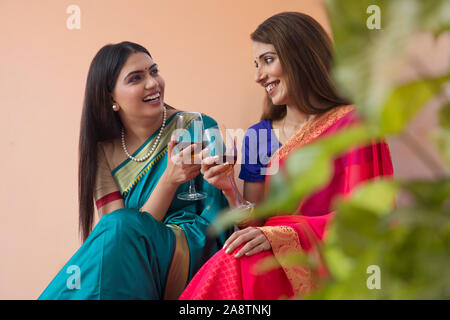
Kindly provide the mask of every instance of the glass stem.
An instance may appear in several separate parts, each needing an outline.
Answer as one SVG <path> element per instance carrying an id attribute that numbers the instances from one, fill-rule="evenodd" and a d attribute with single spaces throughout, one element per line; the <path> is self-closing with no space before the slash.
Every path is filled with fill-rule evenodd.
<path id="1" fill-rule="evenodd" d="M 196 192 L 194 181 L 194 179 L 191 179 L 190 182 L 189 189 L 189 193 L 191 194 L 195 194 Z"/>
<path id="2" fill-rule="evenodd" d="M 236 185 L 235 186 L 234 178 L 233 180 L 230 173 L 229 173 L 227 174 L 232 187 L 234 193 L 236 197 L 238 203 L 238 207 L 242 206 L 243 204 L 243 202 L 240 195 Z"/>

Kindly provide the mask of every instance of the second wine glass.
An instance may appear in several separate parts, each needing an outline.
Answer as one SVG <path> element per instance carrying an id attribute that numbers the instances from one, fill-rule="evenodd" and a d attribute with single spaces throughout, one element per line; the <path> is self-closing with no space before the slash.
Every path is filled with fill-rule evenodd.
<path id="1" fill-rule="evenodd" d="M 223 170 L 229 179 L 232 189 L 237 201 L 237 208 L 241 210 L 248 210 L 254 207 L 254 204 L 244 200 L 237 187 L 233 176 L 234 172 L 233 168 L 237 162 L 238 156 L 235 137 L 227 130 L 225 126 L 221 125 L 220 127 L 214 127 L 204 130 L 204 140 L 209 150 L 211 156 L 218 156 L 218 163 L 221 164 L 227 163 L 228 165 Z"/>

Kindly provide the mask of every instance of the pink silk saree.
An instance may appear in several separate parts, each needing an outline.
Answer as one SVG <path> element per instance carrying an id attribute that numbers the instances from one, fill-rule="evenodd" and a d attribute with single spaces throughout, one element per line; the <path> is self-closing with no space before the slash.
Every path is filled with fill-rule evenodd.
<path id="1" fill-rule="evenodd" d="M 325 187 L 303 200 L 294 215 L 277 215 L 266 220 L 264 226 L 260 227 L 271 244 L 272 250 L 266 251 L 247 257 L 234 258 L 234 254 L 241 248 L 236 249 L 234 253 L 227 254 L 223 249 L 219 251 L 197 272 L 180 297 L 181 300 L 236 300 L 249 299 L 254 300 L 299 298 L 317 287 L 317 276 L 324 277 L 328 274 L 325 267 L 319 265 L 318 273 L 314 273 L 304 266 L 287 264 L 282 256 L 313 250 L 316 243 L 323 240 L 327 226 L 335 214 L 331 205 L 334 197 L 338 195 L 347 196 L 359 183 L 379 177 L 390 177 L 394 173 L 388 146 L 385 141 L 375 141 L 370 145 L 353 149 L 334 160 L 334 172 L 329 183 Z M 290 153 L 315 140 L 357 123 L 354 106 L 343 106 L 335 108 L 311 121 L 292 137 L 278 151 L 280 169 Z M 275 268 L 264 272 L 255 270 L 262 260 L 270 258 L 275 262 Z M 266 188 L 270 183 L 270 179 L 266 179 Z"/>

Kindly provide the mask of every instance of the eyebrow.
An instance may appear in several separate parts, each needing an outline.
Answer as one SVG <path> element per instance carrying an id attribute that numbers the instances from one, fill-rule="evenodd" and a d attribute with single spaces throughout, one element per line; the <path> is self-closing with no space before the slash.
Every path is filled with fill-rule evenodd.
<path id="1" fill-rule="evenodd" d="M 129 73 L 124 77 L 124 80 L 128 78 L 129 76 L 135 74 L 142 73 L 148 68 L 143 69 L 145 70 L 136 70 Z M 158 65 L 155 63 L 149 67 L 148 70 L 150 70 L 156 66 Z"/>
<path id="2" fill-rule="evenodd" d="M 269 51 L 267 52 L 266 52 L 260 55 L 259 58 L 260 59 L 267 54 L 277 54 L 275 52 Z"/>

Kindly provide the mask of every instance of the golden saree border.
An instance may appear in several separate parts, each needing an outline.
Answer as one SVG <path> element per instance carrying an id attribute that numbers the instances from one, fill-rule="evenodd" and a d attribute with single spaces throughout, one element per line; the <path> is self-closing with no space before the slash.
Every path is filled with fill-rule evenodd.
<path id="1" fill-rule="evenodd" d="M 175 235 L 175 239 L 176 244 L 172 260 L 169 269 L 165 287 L 163 299 L 166 300 L 177 300 L 185 288 L 187 282 L 189 270 L 190 257 L 189 248 L 185 235 L 184 231 L 181 227 L 171 224 L 166 225 L 171 228 Z"/>
<path id="2" fill-rule="evenodd" d="M 288 256 L 297 254 L 303 250 L 297 233 L 292 227 L 286 226 L 266 226 L 264 227 L 257 227 L 262 231 L 269 241 L 275 258 L 282 268 L 292 286 L 293 291 L 295 296 L 303 296 L 313 289 L 313 277 L 310 269 L 304 266 L 283 263 Z"/>
<path id="3" fill-rule="evenodd" d="M 167 146 L 170 141 L 172 134 L 176 128 L 176 121 L 172 120 L 166 125 L 164 134 L 154 152 L 154 155 L 147 160 L 142 162 L 136 162 L 129 159 L 125 160 L 126 162 L 118 166 L 119 167 L 113 174 L 123 197 L 125 197 L 131 190 L 147 173 L 153 166 L 167 154 L 168 150 Z M 139 158 L 145 156 L 152 146 L 156 138 L 156 134 L 150 141 L 148 141 L 134 157 Z M 185 128 L 186 129 L 193 123 L 194 117 L 186 123 Z"/>
<path id="4" fill-rule="evenodd" d="M 281 160 L 287 156 L 292 152 L 305 145 L 313 141 L 319 137 L 322 133 L 339 120 L 347 114 L 356 108 L 352 105 L 347 105 L 334 108 L 327 112 L 318 116 L 309 122 L 295 134 L 282 146 L 275 152 Z"/>

